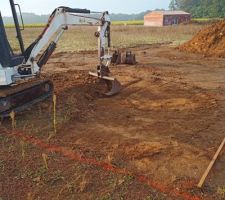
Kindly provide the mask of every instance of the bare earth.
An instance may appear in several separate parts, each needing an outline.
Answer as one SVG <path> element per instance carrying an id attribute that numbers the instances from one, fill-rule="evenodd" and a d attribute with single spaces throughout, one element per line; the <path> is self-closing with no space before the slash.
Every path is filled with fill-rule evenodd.
<path id="1" fill-rule="evenodd" d="M 200 55 L 183 53 L 168 45 L 155 44 L 130 49 L 136 53 L 138 64 L 134 66 L 121 65 L 112 67 L 112 74 L 120 80 L 123 86 L 123 90 L 119 95 L 109 98 L 104 98 L 98 90 L 103 90 L 104 86 L 100 82 L 87 76 L 89 70 L 94 70 L 96 65 L 96 52 L 64 53 L 55 54 L 43 71 L 44 76 L 53 80 L 57 97 L 57 134 L 53 137 L 52 118 L 52 101 L 48 100 L 17 116 L 17 130 L 23 134 L 37 137 L 47 144 L 57 146 L 80 154 L 83 158 L 94 159 L 89 162 L 84 162 L 85 159 L 71 159 L 66 153 L 62 154 L 34 142 L 26 140 L 21 135 L 12 137 L 9 133 L 0 134 L 0 199 L 104 199 L 108 200 L 113 199 L 187 199 L 224 199 L 224 195 L 219 188 L 225 187 L 225 157 L 224 150 L 206 181 L 203 190 L 196 189 L 196 185 L 225 135 L 225 125 L 224 121 L 225 111 L 225 59 L 219 58 L 206 58 Z M 118 170 L 111 170 L 106 167 L 98 165 L 98 162 L 107 164 L 118 169 L 124 169 L 124 174 Z M 10 120 L 3 120 L 2 126 L 10 128 Z M 149 181 L 140 181 L 139 175 L 147 177 Z M 43 158 L 43 154 L 47 156 L 48 170 Z"/>

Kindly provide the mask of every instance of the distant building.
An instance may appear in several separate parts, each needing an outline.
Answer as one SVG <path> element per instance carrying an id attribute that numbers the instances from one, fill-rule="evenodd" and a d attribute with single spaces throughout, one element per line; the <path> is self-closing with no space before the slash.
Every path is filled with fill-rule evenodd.
<path id="1" fill-rule="evenodd" d="M 191 14 L 183 11 L 153 11 L 144 16 L 144 25 L 147 26 L 166 26 L 178 24 L 182 23 L 186 23 L 190 22 L 191 18 Z"/>

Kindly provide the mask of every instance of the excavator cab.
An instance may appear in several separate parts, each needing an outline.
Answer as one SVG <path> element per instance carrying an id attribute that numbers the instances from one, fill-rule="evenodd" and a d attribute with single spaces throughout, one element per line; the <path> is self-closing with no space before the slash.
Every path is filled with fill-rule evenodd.
<path id="1" fill-rule="evenodd" d="M 12 47 L 11 46 L 7 37 L 6 31 L 4 25 L 3 19 L 0 11 L 0 50 L 1 54 L 0 59 L 0 63 L 2 66 L 3 67 L 13 67 L 17 65 L 21 64 L 24 58 L 23 53 L 24 55 L 24 46 L 22 37 L 21 30 L 18 19 L 16 11 L 16 6 L 18 6 L 20 14 L 21 14 L 21 12 L 21 10 L 19 4 L 13 4 L 15 3 L 11 0 L 10 1 L 10 5 L 12 12 L 15 26 L 16 36 L 17 41 L 19 44 L 19 49 L 15 54 Z M 22 15 L 21 15 L 21 20 L 23 26 L 23 22 Z"/>

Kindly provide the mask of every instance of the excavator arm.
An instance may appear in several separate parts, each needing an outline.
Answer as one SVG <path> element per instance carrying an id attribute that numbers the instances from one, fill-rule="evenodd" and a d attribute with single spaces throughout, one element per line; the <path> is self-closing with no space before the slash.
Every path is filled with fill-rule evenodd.
<path id="1" fill-rule="evenodd" d="M 36 40 L 36 41 L 29 46 L 25 52 L 25 60 L 23 64 L 19 68 L 20 74 L 22 78 L 23 75 L 27 76 L 28 71 L 32 77 L 33 76 L 40 73 L 42 66 L 46 64 L 49 58 L 54 51 L 59 40 L 63 34 L 68 28 L 70 26 L 79 25 L 98 26 L 98 30 L 95 34 L 96 37 L 98 37 L 99 43 L 98 49 L 99 53 L 99 57 L 100 65 L 104 63 L 105 60 L 109 60 L 110 56 L 105 54 L 107 47 L 110 47 L 110 20 L 108 12 L 99 13 L 93 12 L 89 10 L 83 9 L 74 9 L 66 7 L 60 7 L 56 8 L 50 17 L 48 22 L 45 28 L 41 34 Z M 37 61 L 37 57 L 46 46 L 48 46 Z M 27 69 L 30 68 L 30 70 Z"/>

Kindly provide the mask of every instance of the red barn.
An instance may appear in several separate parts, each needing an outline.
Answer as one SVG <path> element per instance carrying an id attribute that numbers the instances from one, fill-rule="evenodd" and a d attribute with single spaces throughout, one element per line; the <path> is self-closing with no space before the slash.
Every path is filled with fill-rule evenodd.
<path id="1" fill-rule="evenodd" d="M 186 23 L 190 22 L 191 18 L 191 14 L 183 11 L 153 11 L 148 14 L 144 16 L 144 25 L 147 26 L 165 26 L 178 24 L 182 23 Z"/>

